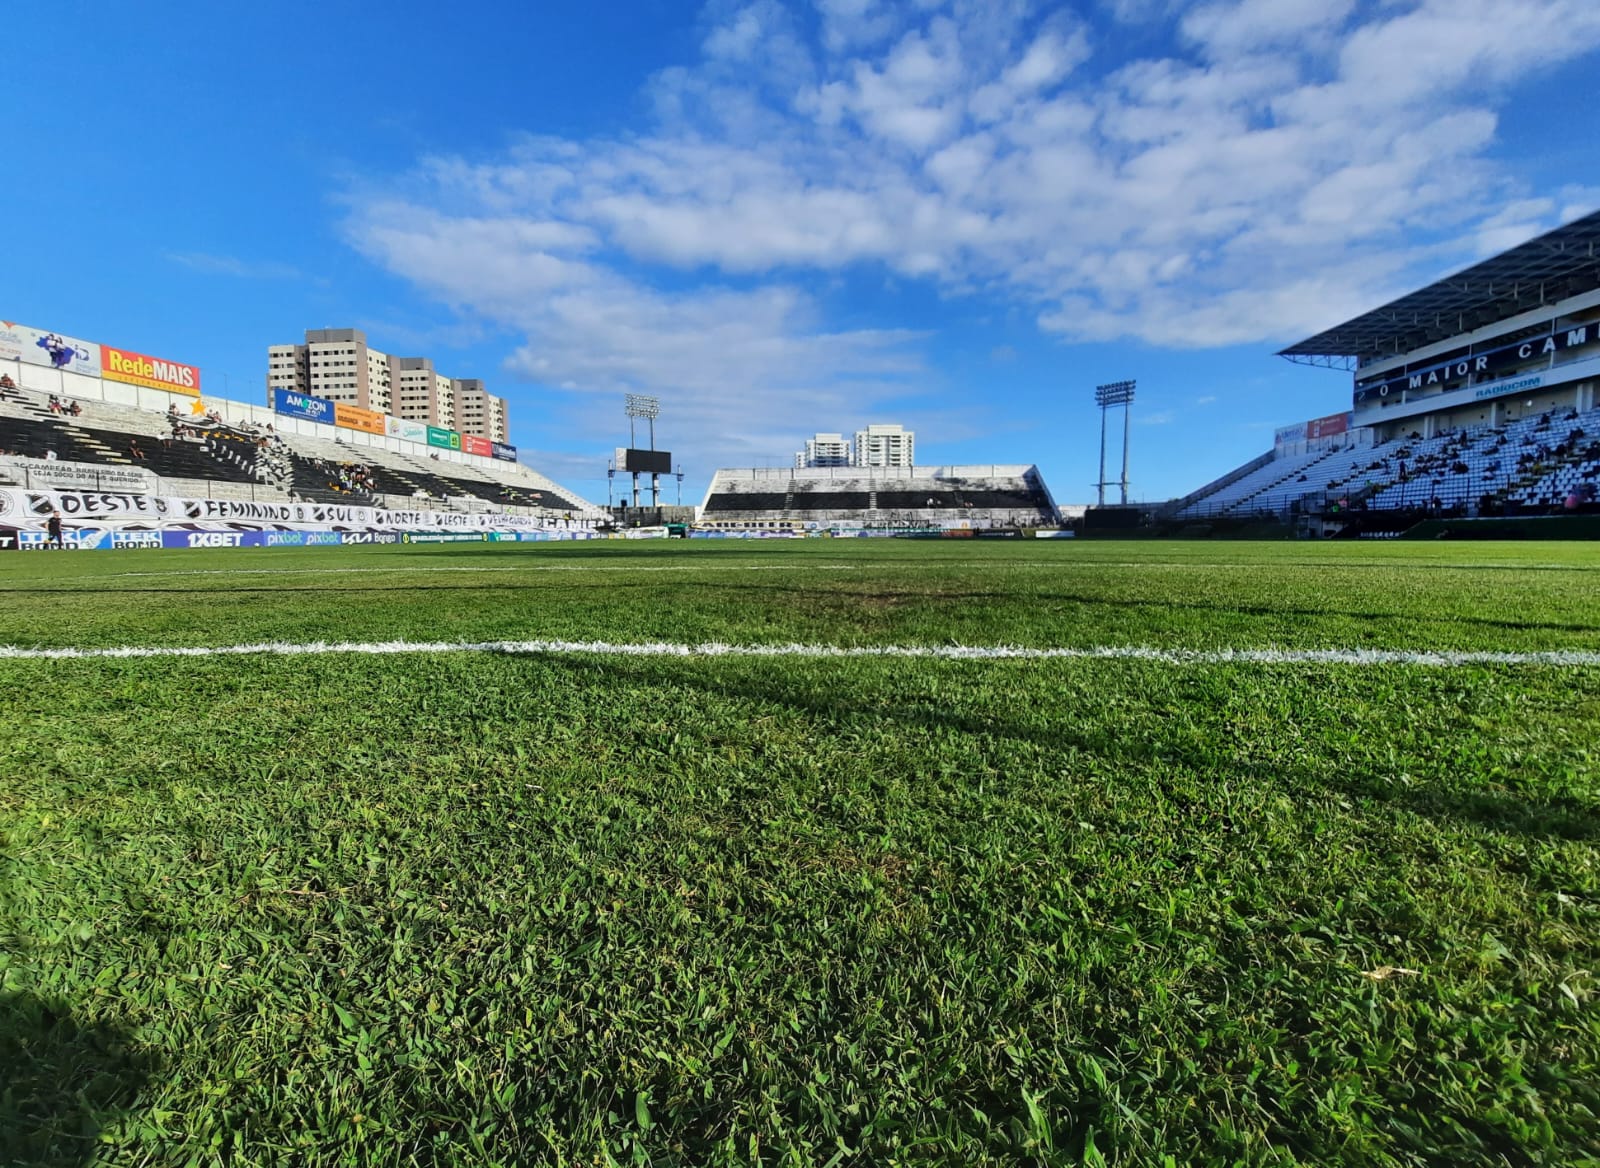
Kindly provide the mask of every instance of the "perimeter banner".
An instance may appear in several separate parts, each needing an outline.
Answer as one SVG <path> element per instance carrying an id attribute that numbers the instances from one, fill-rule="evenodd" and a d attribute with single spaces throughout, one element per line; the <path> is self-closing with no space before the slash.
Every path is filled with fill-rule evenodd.
<path id="1" fill-rule="evenodd" d="M 457 450 L 461 449 L 461 435 L 457 432 L 432 426 L 427 426 L 427 444 L 447 449 Z"/>
<path id="2" fill-rule="evenodd" d="M 193 396 L 200 396 L 200 372 L 197 367 L 152 357 L 108 346 L 101 346 L 101 361 L 104 379 Z"/>
<path id="3" fill-rule="evenodd" d="M 330 400 L 276 387 L 273 391 L 273 408 L 275 412 L 315 422 L 330 423 L 334 416 L 334 403 Z"/>
<path id="4" fill-rule="evenodd" d="M 493 445 L 489 440 L 473 435 L 461 434 L 460 439 L 460 449 L 466 453 L 486 457 L 493 457 Z"/>
<path id="5" fill-rule="evenodd" d="M 101 346 L 62 334 L 42 331 L 8 321 L 0 321 L 0 358 L 20 360 L 27 363 L 95 377 L 101 377 Z"/>
<path id="6" fill-rule="evenodd" d="M 334 411 L 334 422 L 336 426 L 353 429 L 381 436 L 387 435 L 386 416 L 380 412 L 360 408 L 337 401 Z"/>
<path id="7" fill-rule="evenodd" d="M 517 461 L 517 448 L 508 444 L 496 442 L 492 444 L 492 458 L 513 462 Z"/>
<path id="8" fill-rule="evenodd" d="M 559 522 L 566 530 L 573 524 L 528 515 L 375 508 L 322 503 L 287 503 L 200 499 L 131 493 L 0 488 L 0 522 L 11 525 L 41 526 L 54 510 L 70 522 L 170 526 L 180 524 L 205 524 L 271 527 L 277 525 L 323 528 L 421 529 L 438 531 L 473 530 L 540 530 Z"/>
<path id="9" fill-rule="evenodd" d="M 1306 439 L 1311 440 L 1345 433 L 1351 428 L 1353 413 L 1349 411 L 1312 420 L 1306 423 Z"/>
<path id="10" fill-rule="evenodd" d="M 428 440 L 428 426 L 417 422 L 388 417 L 386 421 L 386 428 L 388 436 L 394 437 L 422 444 L 426 444 Z"/>

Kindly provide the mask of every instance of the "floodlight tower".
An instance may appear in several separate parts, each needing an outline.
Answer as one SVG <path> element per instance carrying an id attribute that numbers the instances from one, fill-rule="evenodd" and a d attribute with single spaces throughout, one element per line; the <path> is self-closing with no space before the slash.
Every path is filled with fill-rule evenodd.
<path id="1" fill-rule="evenodd" d="M 1128 501 L 1128 466 L 1129 422 L 1136 385 L 1134 379 L 1098 385 L 1095 390 L 1095 400 L 1102 413 L 1099 476 L 1096 484 L 1098 493 L 1097 506 L 1104 506 L 1105 488 L 1108 484 L 1105 469 L 1106 437 L 1106 417 L 1109 409 L 1119 406 L 1124 410 L 1124 433 L 1122 449 L 1121 502 L 1125 506 Z"/>
<path id="2" fill-rule="evenodd" d="M 654 421 L 660 414 L 660 406 L 658 397 L 627 393 L 625 397 L 625 409 L 630 422 L 630 448 L 635 444 L 635 420 L 642 417 L 649 422 L 650 451 L 654 451 Z M 651 472 L 652 506 L 659 507 L 659 473 Z M 633 470 L 633 504 L 636 509 L 640 505 L 638 472 Z"/>

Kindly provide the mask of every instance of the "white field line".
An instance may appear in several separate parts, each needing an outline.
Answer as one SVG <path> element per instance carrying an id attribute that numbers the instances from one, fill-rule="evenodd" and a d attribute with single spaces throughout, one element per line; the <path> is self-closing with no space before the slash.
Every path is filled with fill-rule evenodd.
<path id="1" fill-rule="evenodd" d="M 526 640 L 473 642 L 269 642 L 223 646 L 172 646 L 93 648 L 25 648 L 0 646 L 0 659 L 192 658 L 251 655 L 377 655 L 472 653 L 515 655 L 573 654 L 628 657 L 861 659 L 866 658 L 901 658 L 966 661 L 1027 660 L 1133 660 L 1175 665 L 1288 664 L 1351 666 L 1396 665 L 1432 667 L 1499 666 L 1600 667 L 1600 651 L 1572 650 L 1532 651 L 1418 651 L 1358 649 L 1241 649 L 1193 650 L 1130 646 L 1075 648 L 1034 648 L 1015 646 L 970 646 L 751 644 Z"/>

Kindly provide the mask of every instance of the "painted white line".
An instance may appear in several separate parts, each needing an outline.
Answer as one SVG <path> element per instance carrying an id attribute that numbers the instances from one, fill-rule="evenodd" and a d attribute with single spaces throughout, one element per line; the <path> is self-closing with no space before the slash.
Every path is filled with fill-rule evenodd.
<path id="1" fill-rule="evenodd" d="M 269 642 L 223 646 L 166 646 L 99 648 L 25 648 L 0 646 L 0 659 L 194 658 L 249 655 L 380 655 L 474 653 L 516 655 L 570 654 L 636 657 L 710 658 L 717 657 L 834 659 L 891 658 L 950 660 L 1131 660 L 1178 665 L 1266 664 L 1359 666 L 1398 665 L 1447 668 L 1479 665 L 1589 667 L 1600 666 L 1600 651 L 1574 650 L 1528 651 L 1418 651 L 1358 649 L 1243 649 L 1193 650 L 1130 646 L 1075 648 L 1035 648 L 1016 646 L 970 646 L 751 644 L 528 640 L 473 642 Z"/>

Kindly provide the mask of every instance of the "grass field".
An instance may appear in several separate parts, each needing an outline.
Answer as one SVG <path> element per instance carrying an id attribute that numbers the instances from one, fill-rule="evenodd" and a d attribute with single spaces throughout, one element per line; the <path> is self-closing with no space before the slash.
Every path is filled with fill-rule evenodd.
<path id="1" fill-rule="evenodd" d="M 0 1163 L 306 1165 L 654 1164 L 1600 1165 L 1600 666 L 599 655 L 477 652 L 0 661 Z M 1584 545 L 985 544 L 814 541 L 767 544 L 593 544 L 15 556 L 0 565 L 0 642 L 19 647 L 220 646 L 255 642 L 577 640 L 616 643 L 1600 651 L 1600 550 Z"/>

